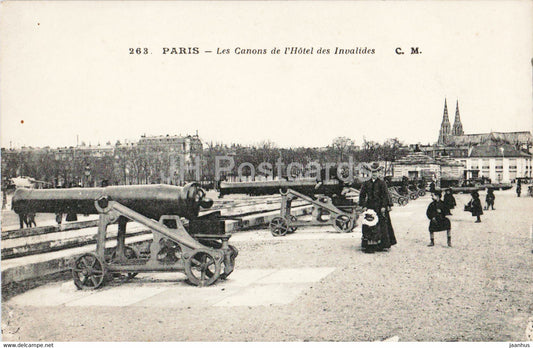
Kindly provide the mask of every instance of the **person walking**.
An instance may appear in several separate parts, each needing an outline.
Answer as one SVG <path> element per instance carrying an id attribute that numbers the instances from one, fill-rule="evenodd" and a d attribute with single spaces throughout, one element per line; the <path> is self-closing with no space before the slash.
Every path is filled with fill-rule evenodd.
<path id="1" fill-rule="evenodd" d="M 26 228 L 24 227 L 28 225 L 27 218 L 27 217 L 26 213 L 20 213 L 18 214 L 19 218 L 19 221 L 20 229 Z"/>
<path id="2" fill-rule="evenodd" d="M 521 182 L 520 178 L 517 182 L 516 190 L 517 196 L 518 197 L 520 197 L 521 191 Z"/>
<path id="3" fill-rule="evenodd" d="M 447 243 L 448 247 L 452 247 L 451 240 L 451 225 L 450 221 L 446 216 L 448 212 L 448 208 L 445 203 L 441 199 L 441 190 L 435 190 L 432 194 L 432 201 L 427 208 L 426 215 L 430 221 L 429 227 L 430 237 L 430 244 L 428 244 L 428 247 L 434 247 L 434 232 L 447 231 Z"/>
<path id="4" fill-rule="evenodd" d="M 33 212 L 28 212 L 26 216 L 27 220 L 27 222 L 26 223 L 28 228 L 35 227 L 37 226 L 35 220 L 35 216 L 37 215 Z"/>
<path id="5" fill-rule="evenodd" d="M 379 163 L 374 162 L 371 166 L 366 165 L 365 168 L 371 172 L 371 179 L 363 183 L 360 191 L 359 200 L 359 205 L 366 210 L 369 209 L 374 210 L 378 217 L 377 227 L 379 231 L 379 236 L 380 242 L 378 243 L 377 250 L 387 250 L 393 245 L 397 244 L 389 213 L 393 204 L 390 198 L 386 183 L 377 176 L 382 169 Z M 368 233 L 367 229 L 371 229 L 373 227 L 362 225 L 363 234 Z"/>
<path id="6" fill-rule="evenodd" d="M 454 209 L 456 205 L 456 201 L 453 195 L 453 190 L 452 192 L 451 188 L 447 188 L 443 200 L 444 205 L 446 206 L 449 212 L 448 216 L 449 215 L 452 215 L 451 210 L 453 210 Z"/>
<path id="7" fill-rule="evenodd" d="M 493 188 L 488 188 L 486 198 L 486 209 L 484 210 L 488 210 L 489 208 L 489 207 L 493 210 L 495 209 L 494 206 L 495 199 L 494 190 Z"/>
<path id="8" fill-rule="evenodd" d="M 7 203 L 7 195 L 6 190 L 7 186 L 5 184 L 2 188 L 2 210 L 6 209 Z"/>
<path id="9" fill-rule="evenodd" d="M 57 224 L 61 224 L 62 222 L 63 214 L 61 213 L 56 213 L 55 219 L 57 223 Z"/>
<path id="10" fill-rule="evenodd" d="M 434 192 L 436 190 L 436 186 L 435 181 L 432 181 L 430 184 L 429 190 L 431 191 L 429 192 Z"/>

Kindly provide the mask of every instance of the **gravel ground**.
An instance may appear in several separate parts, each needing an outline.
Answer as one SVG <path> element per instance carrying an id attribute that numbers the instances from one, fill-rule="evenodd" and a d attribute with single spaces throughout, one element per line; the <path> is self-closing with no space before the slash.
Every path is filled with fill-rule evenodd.
<path id="1" fill-rule="evenodd" d="M 468 195 L 456 195 L 458 205 L 452 217 L 453 248 L 446 247 L 446 233 L 436 233 L 436 247 L 426 248 L 429 238 L 425 210 L 430 198 L 426 196 L 393 211 L 392 218 L 399 243 L 390 252 L 363 254 L 358 243 L 350 239 L 289 240 L 278 237 L 270 240 L 233 243 L 240 249 L 235 272 L 245 268 L 335 267 L 335 271 L 311 287 L 288 305 L 221 307 L 192 306 L 187 308 L 101 307 L 21 307 L 2 303 L 3 340 L 44 341 L 375 341 L 398 335 L 401 341 L 524 341 L 527 323 L 533 312 L 532 262 L 533 258 L 530 230 L 532 225 L 533 197 L 516 198 L 512 191 L 496 192 L 496 210 L 485 212 L 482 224 L 474 224 L 474 218 L 460 208 L 470 199 Z M 320 230 L 307 229 L 296 233 L 321 233 Z"/>

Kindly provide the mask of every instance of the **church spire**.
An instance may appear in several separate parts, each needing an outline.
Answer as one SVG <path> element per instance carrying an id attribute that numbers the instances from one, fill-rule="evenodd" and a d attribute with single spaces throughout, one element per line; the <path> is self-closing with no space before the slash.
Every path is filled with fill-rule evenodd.
<path id="1" fill-rule="evenodd" d="M 453 124 L 452 135 L 455 136 L 464 135 L 463 127 L 460 119 L 460 115 L 459 111 L 458 100 L 457 100 L 455 116 L 454 125 Z"/>
<path id="2" fill-rule="evenodd" d="M 449 121 L 447 105 L 447 101 L 445 97 L 445 103 L 444 108 L 443 117 L 440 130 L 439 133 L 438 144 L 443 145 L 447 143 L 448 143 L 449 137 L 451 133 L 451 126 Z"/>

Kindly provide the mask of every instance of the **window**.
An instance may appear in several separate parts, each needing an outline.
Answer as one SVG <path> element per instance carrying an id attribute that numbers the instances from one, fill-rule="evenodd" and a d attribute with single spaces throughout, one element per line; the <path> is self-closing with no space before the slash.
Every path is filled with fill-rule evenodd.
<path id="1" fill-rule="evenodd" d="M 500 171 L 499 172 L 503 171 L 503 159 L 496 159 L 495 164 L 496 171 Z"/>
<path id="2" fill-rule="evenodd" d="M 516 172 L 517 170 L 517 160 L 515 159 L 510 159 L 509 162 L 509 171 L 511 171 Z"/>

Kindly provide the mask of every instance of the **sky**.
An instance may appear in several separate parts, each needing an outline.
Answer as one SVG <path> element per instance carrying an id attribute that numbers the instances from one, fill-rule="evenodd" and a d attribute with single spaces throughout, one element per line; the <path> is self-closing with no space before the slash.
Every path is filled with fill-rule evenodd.
<path id="1" fill-rule="evenodd" d="M 250 144 L 270 140 L 282 147 L 327 146 L 336 136 L 347 136 L 360 145 L 364 139 L 378 141 L 396 137 L 407 143 L 434 143 L 437 139 L 446 97 L 452 124 L 458 99 L 465 133 L 533 130 L 532 58 L 533 54 L 532 1 L 457 1 L 271 2 L 102 2 L 57 2 L 2 2 L 0 13 L 0 146 L 76 146 L 77 139 L 93 144 L 126 139 L 135 140 L 144 135 L 199 134 L 203 141 Z M 296 55 L 270 54 L 272 48 L 313 47 L 313 54 Z M 200 54 L 191 55 L 162 54 L 164 47 L 198 47 Z M 333 55 L 334 47 L 374 49 L 376 54 Z M 235 48 L 266 49 L 269 54 L 260 55 L 235 54 Z M 148 48 L 149 54 L 130 54 L 129 48 Z M 329 48 L 331 54 L 317 54 L 317 48 Z M 419 47 L 420 54 L 410 54 L 410 47 Z M 407 53 L 401 55 L 395 53 L 397 46 Z M 216 53 L 229 48 L 230 54 Z"/>

